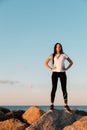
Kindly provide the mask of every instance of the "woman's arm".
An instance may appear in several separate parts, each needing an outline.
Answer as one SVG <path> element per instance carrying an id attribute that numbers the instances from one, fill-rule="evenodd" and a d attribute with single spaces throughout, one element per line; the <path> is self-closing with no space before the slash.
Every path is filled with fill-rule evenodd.
<path id="1" fill-rule="evenodd" d="M 45 62 L 46 63 L 44 63 L 47 68 L 51 70 L 53 69 L 51 68 L 53 67 L 49 66 L 49 62 L 52 60 L 52 56 L 50 57 L 48 57 Z"/>
<path id="2" fill-rule="evenodd" d="M 73 62 L 68 56 L 67 60 L 69 63 L 69 65 L 68 66 L 64 68 L 64 70 L 68 70 L 73 64 Z"/>
<path id="3" fill-rule="evenodd" d="M 57 68 L 54 66 L 49 66 L 49 63 L 52 59 L 53 61 L 53 55 L 52 55 L 46 59 L 45 64 L 46 67 L 51 70 L 55 70 Z"/>

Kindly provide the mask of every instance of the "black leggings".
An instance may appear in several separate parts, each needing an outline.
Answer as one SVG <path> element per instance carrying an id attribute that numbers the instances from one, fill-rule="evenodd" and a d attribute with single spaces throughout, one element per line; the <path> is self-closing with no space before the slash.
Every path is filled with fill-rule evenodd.
<path id="1" fill-rule="evenodd" d="M 54 103 L 55 95 L 57 88 L 58 77 L 59 79 L 60 77 L 61 86 L 63 94 L 64 102 L 65 103 L 67 104 L 67 95 L 66 84 L 67 80 L 66 73 L 64 72 L 53 72 L 52 75 L 52 85 L 51 98 L 51 103 Z"/>

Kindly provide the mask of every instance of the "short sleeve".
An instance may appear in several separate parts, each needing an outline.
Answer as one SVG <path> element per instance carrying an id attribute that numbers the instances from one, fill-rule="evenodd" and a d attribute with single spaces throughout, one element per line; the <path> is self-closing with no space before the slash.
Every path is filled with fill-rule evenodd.
<path id="1" fill-rule="evenodd" d="M 64 53 L 64 56 L 67 60 L 68 57 L 69 56 Z"/>

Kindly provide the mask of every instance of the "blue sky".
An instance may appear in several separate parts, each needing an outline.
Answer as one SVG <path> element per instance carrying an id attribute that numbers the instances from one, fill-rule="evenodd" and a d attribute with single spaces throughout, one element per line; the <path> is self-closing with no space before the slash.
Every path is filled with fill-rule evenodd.
<path id="1" fill-rule="evenodd" d="M 66 72 L 68 80 L 67 85 L 68 94 L 69 98 L 69 105 L 87 105 L 87 81 L 86 77 L 87 71 L 86 67 L 87 67 L 87 36 L 87 4 L 86 0 L 46 0 L 0 0 L 0 105 L 49 105 L 50 101 L 51 81 L 51 73 L 44 65 L 45 60 L 53 51 L 54 43 L 59 42 L 62 44 L 64 52 L 72 59 L 74 63 L 71 69 Z M 55 105 L 63 105 L 63 100 L 60 83 L 59 82 L 58 87 L 56 94 Z"/>

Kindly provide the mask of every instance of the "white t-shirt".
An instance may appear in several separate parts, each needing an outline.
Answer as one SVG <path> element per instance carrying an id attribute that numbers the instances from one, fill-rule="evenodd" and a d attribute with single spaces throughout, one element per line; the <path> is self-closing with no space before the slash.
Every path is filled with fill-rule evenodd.
<path id="1" fill-rule="evenodd" d="M 54 67 L 56 67 L 56 69 L 52 71 L 55 72 L 64 72 L 66 70 L 63 70 L 63 67 L 65 67 L 64 61 L 66 61 L 64 60 L 68 58 L 68 56 L 67 55 L 63 53 L 64 54 L 56 54 L 54 57 Z M 49 57 L 53 59 L 53 55 L 52 55 Z"/>

